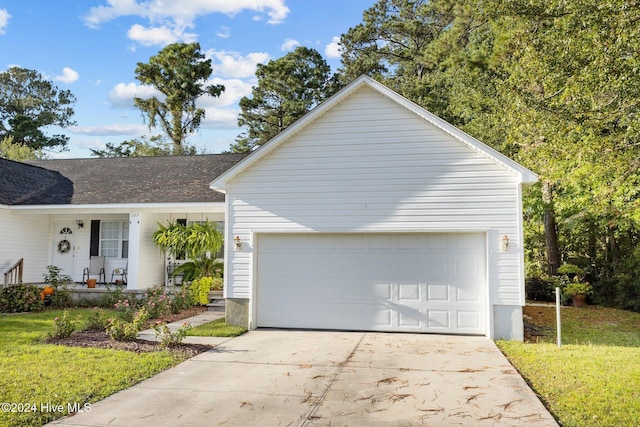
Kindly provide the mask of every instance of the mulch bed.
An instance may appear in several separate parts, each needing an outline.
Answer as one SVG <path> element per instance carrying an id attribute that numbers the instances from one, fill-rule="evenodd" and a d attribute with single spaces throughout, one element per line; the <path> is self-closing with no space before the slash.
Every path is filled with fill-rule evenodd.
<path id="1" fill-rule="evenodd" d="M 158 342 L 138 339 L 131 341 L 116 341 L 111 339 L 104 331 L 92 330 L 74 332 L 70 337 L 56 339 L 48 338 L 45 342 L 53 344 L 78 347 L 123 350 L 137 353 L 141 353 L 165 350 Z M 167 349 L 173 353 L 179 354 L 189 358 L 212 349 L 212 346 L 201 344 L 189 344 L 183 343 L 179 345 Z M 206 311 L 206 307 L 195 307 L 176 314 L 171 314 L 158 319 L 151 320 L 147 325 L 150 329 L 157 321 L 169 323 L 189 318 Z"/>

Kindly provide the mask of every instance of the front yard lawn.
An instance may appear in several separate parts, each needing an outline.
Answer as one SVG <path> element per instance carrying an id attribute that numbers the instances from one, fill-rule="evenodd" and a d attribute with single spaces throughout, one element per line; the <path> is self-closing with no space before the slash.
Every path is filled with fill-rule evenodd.
<path id="1" fill-rule="evenodd" d="M 589 306 L 583 309 L 568 307 L 562 309 L 562 329 L 563 345 L 559 350 L 556 345 L 555 324 L 555 309 L 551 307 L 526 306 L 525 312 L 537 326 L 546 327 L 547 335 L 538 338 L 538 342 L 522 343 L 502 341 L 497 342 L 498 346 L 520 372 L 563 426 L 640 426 L 640 313 L 636 313 L 601 307 Z"/>
<path id="2" fill-rule="evenodd" d="M 224 318 L 220 318 L 213 321 L 190 329 L 187 335 L 192 336 L 219 337 L 236 337 L 245 333 L 247 329 L 242 327 L 227 325 Z"/>
<path id="3" fill-rule="evenodd" d="M 51 310 L 46 312 L 12 315 L 0 315 L 0 401 L 3 405 L 0 415 L 0 426 L 38 426 L 61 417 L 71 409 L 82 408 L 84 404 L 94 402 L 139 382 L 183 361 L 186 356 L 166 351 L 156 351 L 145 353 L 137 353 L 119 350 L 71 347 L 43 343 L 49 332 L 53 330 L 53 318 L 63 315 L 61 310 Z M 80 321 L 85 322 L 92 310 L 76 309 L 68 311 L 73 318 L 80 316 Z"/>

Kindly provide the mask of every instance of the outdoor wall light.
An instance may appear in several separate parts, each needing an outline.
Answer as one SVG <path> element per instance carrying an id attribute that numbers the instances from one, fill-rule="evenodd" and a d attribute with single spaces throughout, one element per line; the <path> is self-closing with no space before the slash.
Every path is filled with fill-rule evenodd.
<path id="1" fill-rule="evenodd" d="M 501 244 L 501 248 L 503 252 L 506 252 L 508 250 L 510 241 L 509 242 L 509 237 L 505 234 L 502 239 Z"/>
<path id="2" fill-rule="evenodd" d="M 83 220 L 76 220 L 76 223 L 79 228 L 83 228 L 84 224 Z"/>
<path id="3" fill-rule="evenodd" d="M 236 250 L 240 250 L 242 246 L 242 241 L 240 237 L 238 236 L 237 235 L 234 239 L 235 245 Z"/>

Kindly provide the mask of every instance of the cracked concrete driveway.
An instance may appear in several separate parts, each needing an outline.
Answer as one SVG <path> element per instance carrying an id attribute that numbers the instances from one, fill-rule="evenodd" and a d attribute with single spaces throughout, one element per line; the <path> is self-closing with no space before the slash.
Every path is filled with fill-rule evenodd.
<path id="1" fill-rule="evenodd" d="M 195 357 L 146 381 L 92 405 L 91 412 L 78 414 L 50 424 L 60 426 L 234 426 L 374 426 L 379 425 L 420 426 L 470 425 L 477 426 L 557 426 L 556 422 L 491 340 L 486 338 L 416 334 L 308 331 L 259 330 L 223 342 L 211 351 Z"/>

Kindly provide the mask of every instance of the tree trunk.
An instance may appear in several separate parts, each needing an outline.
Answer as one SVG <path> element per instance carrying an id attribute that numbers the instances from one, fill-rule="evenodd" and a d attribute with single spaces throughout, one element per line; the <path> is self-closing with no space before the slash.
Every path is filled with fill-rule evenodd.
<path id="1" fill-rule="evenodd" d="M 552 184 L 548 182 L 544 182 L 542 185 L 542 196 L 545 208 L 544 217 L 544 231 L 547 254 L 547 271 L 549 275 L 557 275 L 557 270 L 560 264 L 560 252 L 558 242 L 558 237 L 556 219 L 553 204 L 553 191 Z"/>

